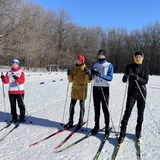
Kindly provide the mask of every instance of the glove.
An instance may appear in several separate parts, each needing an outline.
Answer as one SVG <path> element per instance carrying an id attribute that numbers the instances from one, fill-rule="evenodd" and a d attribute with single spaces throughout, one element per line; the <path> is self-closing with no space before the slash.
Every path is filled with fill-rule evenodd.
<path id="1" fill-rule="evenodd" d="M 69 68 L 67 72 L 67 75 L 70 75 L 72 71 L 70 68 Z"/>
<path id="2" fill-rule="evenodd" d="M 2 81 L 3 80 L 5 76 L 2 74 L 1 77 Z"/>
<path id="3" fill-rule="evenodd" d="M 18 78 L 14 73 L 12 76 L 16 81 Z"/>
<path id="4" fill-rule="evenodd" d="M 90 74 L 90 72 L 88 68 L 86 67 L 85 66 L 84 71 L 86 74 Z"/>
<path id="5" fill-rule="evenodd" d="M 124 83 L 128 82 L 127 81 L 128 76 L 126 75 L 124 75 L 122 79 L 122 82 Z"/>
<path id="6" fill-rule="evenodd" d="M 100 76 L 100 73 L 95 69 L 91 71 L 92 76 L 93 75 Z"/>
<path id="7" fill-rule="evenodd" d="M 128 72 L 128 76 L 134 75 L 133 74 L 133 69 L 131 68 L 129 68 Z"/>
<path id="8" fill-rule="evenodd" d="M 137 82 L 140 78 L 138 75 L 132 74 L 131 77 L 133 80 L 137 80 Z"/>

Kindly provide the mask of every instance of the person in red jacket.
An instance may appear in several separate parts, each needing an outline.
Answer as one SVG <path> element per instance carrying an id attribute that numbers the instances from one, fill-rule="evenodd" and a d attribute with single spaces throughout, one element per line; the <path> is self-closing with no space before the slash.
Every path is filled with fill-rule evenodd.
<path id="1" fill-rule="evenodd" d="M 22 71 L 20 67 L 20 63 L 19 60 L 15 59 L 12 62 L 12 66 L 11 70 L 6 73 L 6 75 L 1 75 L 2 82 L 5 84 L 9 84 L 9 88 L 8 92 L 9 96 L 11 110 L 12 118 L 11 122 L 14 122 L 12 123 L 19 121 L 19 122 L 24 122 L 25 117 L 25 113 L 24 96 L 24 87 L 23 85 L 25 81 L 25 75 L 23 71 Z M 16 101 L 18 104 L 18 106 L 20 110 L 20 115 L 19 120 L 17 118 Z"/>

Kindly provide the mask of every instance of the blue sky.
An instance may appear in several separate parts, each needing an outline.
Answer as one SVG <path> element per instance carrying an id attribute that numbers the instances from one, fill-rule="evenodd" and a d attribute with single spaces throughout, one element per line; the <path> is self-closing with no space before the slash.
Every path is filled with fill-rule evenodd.
<path id="1" fill-rule="evenodd" d="M 49 9 L 54 11 L 57 12 L 62 9 L 64 9 L 72 18 L 75 23 L 79 25 L 86 26 L 100 26 L 105 29 L 110 28 L 119 28 L 124 27 L 129 31 L 136 29 L 142 29 L 142 27 L 155 22 L 160 22 L 160 0 L 30 0 L 33 2 L 38 4 L 47 10 Z"/>

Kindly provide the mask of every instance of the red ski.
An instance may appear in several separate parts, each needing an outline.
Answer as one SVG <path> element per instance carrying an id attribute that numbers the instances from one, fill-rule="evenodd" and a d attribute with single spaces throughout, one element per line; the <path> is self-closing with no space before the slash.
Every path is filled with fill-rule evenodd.
<path id="1" fill-rule="evenodd" d="M 69 134 L 57 147 L 54 148 L 56 149 L 60 148 L 66 141 L 74 135 L 77 131 L 81 129 L 81 127 L 87 122 L 83 122 L 82 126 L 80 127 L 76 127 L 74 131 Z"/>
<path id="2" fill-rule="evenodd" d="M 64 131 L 74 127 L 77 125 L 73 125 L 72 127 L 68 128 L 69 127 L 64 127 L 61 129 L 51 134 L 43 139 L 41 139 L 41 140 L 29 145 L 29 147 L 34 146 L 40 143 L 41 142 L 42 142 L 54 136 L 59 134 Z"/>

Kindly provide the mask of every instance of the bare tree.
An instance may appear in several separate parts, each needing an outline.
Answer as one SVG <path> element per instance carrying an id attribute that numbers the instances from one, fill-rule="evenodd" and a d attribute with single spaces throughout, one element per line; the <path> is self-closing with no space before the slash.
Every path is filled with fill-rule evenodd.
<path id="1" fill-rule="evenodd" d="M 140 30 L 134 30 L 128 35 L 126 28 L 113 29 L 115 28 L 105 30 L 98 26 L 86 27 L 80 26 L 74 23 L 70 15 L 63 9 L 56 13 L 50 10 L 46 11 L 41 7 L 27 0 L 17 0 L 11 1 L 1 0 L 0 3 L 0 58 L 0 65 L 10 65 L 10 61 L 14 58 L 20 59 L 22 65 L 28 68 L 35 67 L 33 68 L 44 67 L 49 64 L 53 64 L 58 65 L 62 68 L 67 68 L 74 64 L 74 61 L 79 54 L 83 54 L 86 58 L 86 62 L 90 67 L 97 58 L 97 51 L 102 48 L 107 49 L 107 60 L 112 62 L 114 66 L 115 72 L 123 72 L 126 64 L 133 60 L 133 53 L 137 50 L 142 50 L 145 54 L 145 59 L 144 59 L 149 66 L 152 74 L 160 74 L 160 61 L 159 63 L 160 55 L 160 23 L 156 22 L 146 26 Z"/>
<path id="2" fill-rule="evenodd" d="M 160 68 L 159 70 L 160 66 L 160 23 L 156 22 L 156 23 L 149 25 L 144 28 L 142 33 L 142 37 L 144 44 L 144 50 L 147 56 L 146 57 L 148 64 L 150 64 L 150 68 L 151 74 L 156 74 L 156 73 L 160 74 Z"/>
<path id="3" fill-rule="evenodd" d="M 109 53 L 108 57 L 111 62 L 113 63 L 114 67 L 114 71 L 116 72 L 120 72 L 124 67 L 125 62 L 126 60 L 126 56 L 123 55 L 128 54 L 125 50 L 126 46 L 126 40 L 127 30 L 125 29 L 120 29 L 114 30 L 116 29 L 110 29 L 109 31 L 108 29 L 107 41 L 108 39 L 107 44 L 107 48 Z"/>

